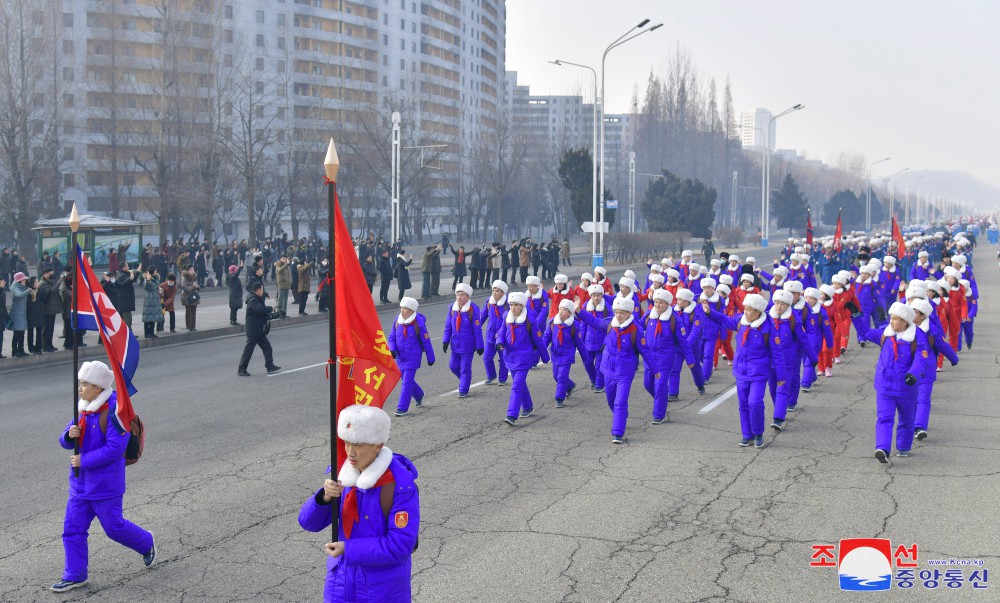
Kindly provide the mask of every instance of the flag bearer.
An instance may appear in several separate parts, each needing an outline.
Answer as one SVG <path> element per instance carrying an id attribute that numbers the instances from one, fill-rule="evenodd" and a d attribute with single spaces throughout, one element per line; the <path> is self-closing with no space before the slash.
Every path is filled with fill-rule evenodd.
<path id="1" fill-rule="evenodd" d="M 435 364 L 435 356 L 427 329 L 425 316 L 417 312 L 419 304 L 415 298 L 405 297 L 399 302 L 400 311 L 388 336 L 388 346 L 401 372 L 402 382 L 399 401 L 394 416 L 403 416 L 408 413 L 410 401 L 414 400 L 417 407 L 421 407 L 425 393 L 415 380 L 416 371 L 420 368 L 423 354 L 426 354 L 428 366 Z"/>

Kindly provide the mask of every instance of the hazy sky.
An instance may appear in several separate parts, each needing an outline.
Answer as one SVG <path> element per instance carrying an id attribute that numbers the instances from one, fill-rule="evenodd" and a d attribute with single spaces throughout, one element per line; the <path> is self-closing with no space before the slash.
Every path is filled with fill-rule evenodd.
<path id="1" fill-rule="evenodd" d="M 793 148 L 831 164 L 842 150 L 863 153 L 870 162 L 891 155 L 892 160 L 874 167 L 876 178 L 904 169 L 961 170 L 993 185 L 1000 185 L 1000 0 L 605 0 L 507 0 L 507 69 L 519 71 L 519 83 L 529 85 L 535 94 L 591 94 L 593 77 L 583 69 L 550 65 L 547 60 L 562 59 L 599 68 L 604 47 L 646 17 L 664 26 L 610 52 L 606 65 L 607 112 L 627 112 L 634 85 L 639 84 L 640 106 L 650 71 L 664 73 L 666 60 L 678 48 L 687 53 L 703 79 L 716 78 L 720 94 L 728 74 L 737 112 L 763 106 L 775 113 L 802 102 L 806 109 L 776 121 L 777 148 Z"/>

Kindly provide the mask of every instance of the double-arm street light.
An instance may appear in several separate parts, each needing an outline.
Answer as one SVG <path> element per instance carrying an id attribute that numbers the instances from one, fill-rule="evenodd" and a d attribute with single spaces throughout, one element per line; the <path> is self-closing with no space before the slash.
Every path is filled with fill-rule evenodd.
<path id="1" fill-rule="evenodd" d="M 769 150 L 771 131 L 773 124 L 777 119 L 795 111 L 805 108 L 803 104 L 797 104 L 770 118 L 763 143 L 764 153 L 764 176 L 762 186 L 762 221 L 761 244 L 764 248 L 768 246 L 769 232 L 769 193 L 770 187 L 769 183 L 770 175 L 769 165 L 770 161 L 770 148 Z"/>
<path id="2" fill-rule="evenodd" d="M 890 215 L 895 215 L 895 206 L 894 202 L 895 190 L 895 177 L 911 169 L 907 167 L 896 172 L 886 178 L 889 186 L 889 211 Z M 907 224 L 906 210 L 904 210 L 904 220 L 902 224 Z"/>
<path id="3" fill-rule="evenodd" d="M 872 167 L 880 163 L 888 161 L 892 158 L 886 157 L 876 161 L 868 165 L 867 199 L 866 202 L 866 231 L 870 231 L 871 227 L 871 189 Z"/>

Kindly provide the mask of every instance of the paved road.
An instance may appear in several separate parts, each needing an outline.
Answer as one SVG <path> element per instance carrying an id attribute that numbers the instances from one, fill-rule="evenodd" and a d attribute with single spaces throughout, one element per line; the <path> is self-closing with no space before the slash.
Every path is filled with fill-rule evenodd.
<path id="1" fill-rule="evenodd" d="M 809 567 L 812 545 L 852 537 L 881 537 L 919 548 L 920 570 L 930 558 L 979 558 L 987 570 L 1000 571 L 998 411 L 995 390 L 1000 374 L 1000 315 L 989 301 L 1000 297 L 1000 276 L 984 261 L 977 272 L 984 303 L 974 350 L 962 352 L 962 364 L 941 374 L 929 439 L 887 469 L 873 460 L 874 398 L 870 387 L 875 350 L 853 347 L 835 373 L 803 398 L 788 427 L 762 450 L 740 449 L 735 397 L 729 397 L 709 411 L 699 413 L 731 388 L 731 377 L 722 372 L 699 397 L 687 379 L 667 425 L 650 425 L 650 401 L 636 378 L 625 446 L 610 444 L 610 414 L 602 398 L 589 392 L 574 393 L 563 410 L 555 410 L 548 366 L 530 373 L 529 382 L 538 410 L 514 429 L 501 424 L 510 388 L 478 385 L 468 399 L 459 400 L 444 357 L 417 377 L 428 393 L 426 406 L 395 422 L 389 446 L 412 457 L 420 471 L 423 529 L 414 562 L 415 601 L 841 601 L 836 570 Z M 250 366 L 250 380 L 234 376 L 242 337 L 227 337 L 144 351 L 135 402 L 149 430 L 145 458 L 129 470 L 126 516 L 156 532 L 161 557 L 148 571 L 132 553 L 108 542 L 96 525 L 91 544 L 91 584 L 72 601 L 320 601 L 326 535 L 305 533 L 295 523 L 299 505 L 321 481 L 328 462 L 327 384 L 321 364 L 326 357 L 325 329 L 302 325 L 274 330 L 272 338 L 283 373 L 265 378 L 259 355 Z M 64 365 L 2 375 L 4 485 L 0 492 L 0 601 L 65 600 L 44 590 L 61 571 L 60 523 L 65 502 L 65 453 L 55 442 L 70 412 L 68 369 Z M 996 583 L 986 590 L 938 588 L 935 594 L 917 583 L 918 594 L 894 590 L 878 599 L 995 600 Z M 430 331 L 439 337 L 444 304 L 426 305 Z M 482 365 L 475 359 L 474 382 L 483 380 Z M 575 366 L 573 379 L 587 383 L 581 366 Z"/>

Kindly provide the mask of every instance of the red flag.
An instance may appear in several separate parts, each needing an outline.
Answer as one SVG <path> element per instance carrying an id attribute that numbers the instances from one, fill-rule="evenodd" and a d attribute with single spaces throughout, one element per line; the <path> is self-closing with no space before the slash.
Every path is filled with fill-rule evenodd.
<path id="1" fill-rule="evenodd" d="M 902 257 L 906 255 L 906 248 L 905 241 L 894 215 L 892 218 L 892 240 L 897 244 L 897 258 L 901 259 Z"/>
<path id="2" fill-rule="evenodd" d="M 807 212 L 806 238 L 806 242 L 811 246 L 813 244 L 813 240 L 814 234 L 813 227 L 811 223 L 811 212 Z"/>
<path id="3" fill-rule="evenodd" d="M 137 391 L 132 384 L 132 378 L 138 366 L 139 354 L 139 342 L 124 322 L 106 294 L 78 245 L 77 250 L 80 269 L 76 272 L 75 283 L 77 290 L 77 325 L 80 329 L 98 331 L 108 357 L 109 364 L 115 376 L 117 407 L 113 419 L 121 433 L 128 431 L 135 414 L 129 397 Z"/>
<path id="4" fill-rule="evenodd" d="M 842 238 L 843 234 L 842 225 L 842 209 L 838 211 L 838 217 L 837 224 L 834 236 L 834 240 L 833 245 L 835 251 L 839 253 L 842 249 Z"/>
<path id="5" fill-rule="evenodd" d="M 338 377 L 337 422 L 342 409 L 353 404 L 365 404 L 381 408 L 400 379 L 401 374 L 388 348 L 387 341 L 370 293 L 366 293 L 365 279 L 348 230 L 343 218 L 335 191 L 334 197 L 335 227 L 335 252 L 333 277 L 336 312 L 337 353 L 341 363 Z M 343 444 L 338 438 L 338 459 L 345 459 Z M 339 471 L 339 467 L 332 470 L 335 476 Z"/>

